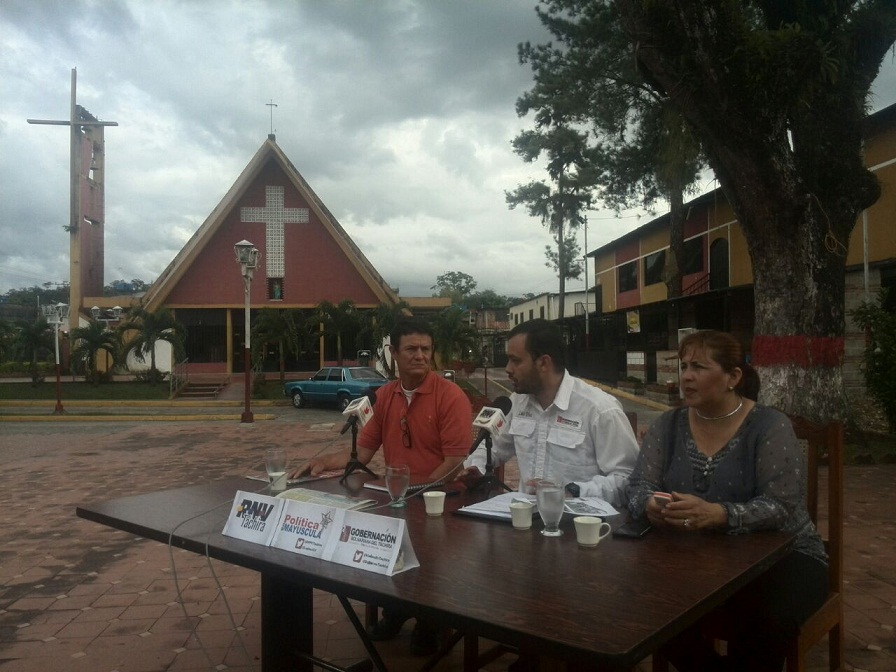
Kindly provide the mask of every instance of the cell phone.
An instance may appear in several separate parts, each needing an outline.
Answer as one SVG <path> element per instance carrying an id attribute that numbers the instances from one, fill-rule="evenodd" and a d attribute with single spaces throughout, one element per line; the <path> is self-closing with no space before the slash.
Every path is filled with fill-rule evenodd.
<path id="1" fill-rule="evenodd" d="M 673 500 L 671 494 L 663 492 L 653 492 L 653 498 L 657 505 L 663 507 L 667 504 Z"/>
<path id="2" fill-rule="evenodd" d="M 613 537 L 629 539 L 642 539 L 652 527 L 649 521 L 641 519 L 636 519 L 628 522 L 615 529 L 612 533 Z"/>

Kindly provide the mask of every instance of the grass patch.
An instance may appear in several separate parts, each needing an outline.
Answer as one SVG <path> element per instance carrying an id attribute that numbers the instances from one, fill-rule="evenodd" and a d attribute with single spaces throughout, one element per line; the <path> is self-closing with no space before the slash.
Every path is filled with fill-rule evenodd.
<path id="1" fill-rule="evenodd" d="M 68 400 L 167 400 L 169 396 L 169 387 L 167 383 L 153 384 L 138 382 L 112 382 L 93 385 L 80 381 L 72 382 L 61 381 L 61 396 L 63 401 Z M 56 400 L 56 387 L 55 380 L 46 380 L 33 386 L 30 382 L 8 382 L 0 383 L 0 400 Z"/>

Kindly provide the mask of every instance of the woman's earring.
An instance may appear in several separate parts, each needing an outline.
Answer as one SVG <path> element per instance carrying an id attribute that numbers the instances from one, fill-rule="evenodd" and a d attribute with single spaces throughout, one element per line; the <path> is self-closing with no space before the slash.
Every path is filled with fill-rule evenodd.
<path id="1" fill-rule="evenodd" d="M 728 386 L 728 391 L 733 391 L 734 387 L 732 386 Z"/>

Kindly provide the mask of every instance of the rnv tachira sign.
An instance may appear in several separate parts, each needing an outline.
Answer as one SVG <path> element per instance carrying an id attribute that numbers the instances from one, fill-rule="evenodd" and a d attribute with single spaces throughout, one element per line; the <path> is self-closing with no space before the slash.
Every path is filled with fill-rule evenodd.
<path id="1" fill-rule="evenodd" d="M 405 521 L 401 519 L 307 502 L 297 501 L 238 491 L 222 533 L 227 536 L 386 575 L 391 575 L 420 566 L 407 533 Z"/>

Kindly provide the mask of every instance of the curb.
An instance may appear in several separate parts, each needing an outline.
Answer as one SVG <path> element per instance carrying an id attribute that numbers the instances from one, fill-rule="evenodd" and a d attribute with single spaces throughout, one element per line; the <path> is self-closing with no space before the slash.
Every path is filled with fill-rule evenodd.
<path id="1" fill-rule="evenodd" d="M 182 414 L 160 415 L 105 415 L 101 414 L 91 415 L 65 413 L 60 415 L 18 415 L 0 416 L 0 423 L 9 422 L 155 422 L 197 421 L 241 421 L 241 414 Z M 271 414 L 253 414 L 254 421 L 262 421 L 275 420 L 278 416 Z"/>

